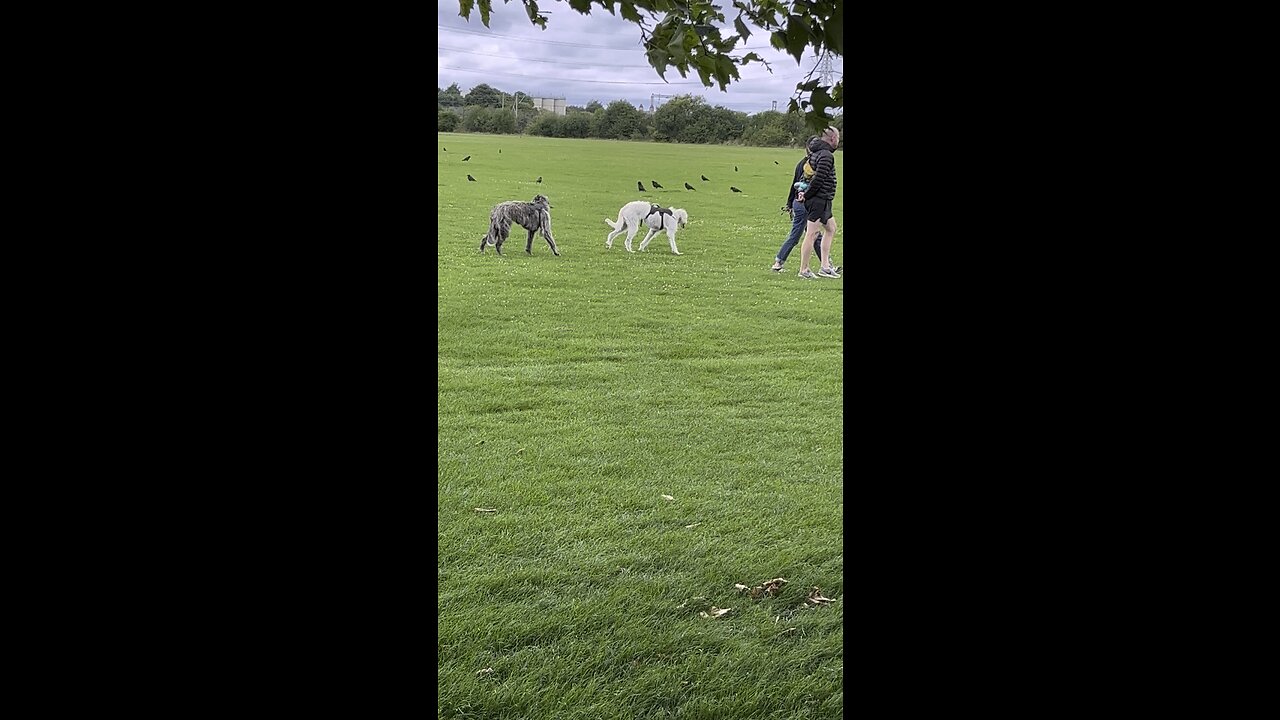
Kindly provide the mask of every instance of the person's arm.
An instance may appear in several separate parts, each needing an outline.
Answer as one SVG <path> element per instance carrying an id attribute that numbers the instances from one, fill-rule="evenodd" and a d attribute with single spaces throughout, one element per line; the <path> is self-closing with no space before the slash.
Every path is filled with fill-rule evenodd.
<path id="1" fill-rule="evenodd" d="M 789 211 L 796 196 L 797 190 L 794 185 L 798 181 L 802 174 L 803 160 L 797 166 L 793 174 L 793 179 L 789 187 L 789 192 L 785 203 L 783 207 L 783 211 Z"/>
<path id="2" fill-rule="evenodd" d="M 806 160 L 802 159 L 797 165 L 795 169 L 786 202 L 783 209 L 790 212 L 792 204 L 796 198 L 797 194 L 797 190 L 795 186 L 796 182 L 800 181 L 803 176 L 803 166 Z"/>

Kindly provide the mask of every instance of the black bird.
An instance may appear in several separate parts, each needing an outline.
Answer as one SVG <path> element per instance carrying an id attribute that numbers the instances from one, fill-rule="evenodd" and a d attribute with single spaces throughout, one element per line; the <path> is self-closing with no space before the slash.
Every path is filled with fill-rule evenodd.
<path id="1" fill-rule="evenodd" d="M 536 181 L 538 184 L 542 183 L 543 178 L 541 177 L 543 176 L 539 176 Z"/>
<path id="2" fill-rule="evenodd" d="M 653 187 L 661 189 L 664 187 L 655 180 L 651 182 L 653 186 Z"/>
<path id="3" fill-rule="evenodd" d="M 469 160 L 471 156 L 469 155 L 463 158 L 463 160 L 464 162 Z"/>
<path id="4" fill-rule="evenodd" d="M 735 164 L 734 168 L 735 172 L 738 172 L 738 168 Z"/>
<path id="5" fill-rule="evenodd" d="M 447 148 L 442 148 L 443 150 L 447 152 Z"/>
<path id="6" fill-rule="evenodd" d="M 498 152 L 500 155 L 502 151 L 501 150 L 500 148 L 498 151 Z"/>
<path id="7" fill-rule="evenodd" d="M 704 175 L 702 175 L 700 176 L 703 181 L 709 181 L 709 179 Z"/>
<path id="8" fill-rule="evenodd" d="M 685 181 L 684 186 L 687 190 L 695 190 L 695 188 L 686 182 Z"/>
<path id="9" fill-rule="evenodd" d="M 468 181 L 476 182 L 475 181 L 477 180 L 469 174 L 467 176 Z"/>
<path id="10" fill-rule="evenodd" d="M 743 192 L 739 189 L 731 185 L 730 190 L 736 193 L 740 193 Z"/>
<path id="11" fill-rule="evenodd" d="M 637 181 L 637 186 L 639 191 L 642 192 L 646 192 L 646 190 L 643 185 L 641 181 Z"/>
<path id="12" fill-rule="evenodd" d="M 779 164 L 779 162 L 778 161 L 774 161 L 774 164 Z"/>

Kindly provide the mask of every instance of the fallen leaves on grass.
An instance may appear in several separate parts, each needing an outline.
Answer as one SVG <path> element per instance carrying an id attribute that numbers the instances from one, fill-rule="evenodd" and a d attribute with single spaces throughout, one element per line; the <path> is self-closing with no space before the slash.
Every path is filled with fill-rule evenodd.
<path id="1" fill-rule="evenodd" d="M 814 586 L 806 599 L 806 603 L 810 603 L 815 607 L 827 604 L 834 602 L 834 599 L 828 598 L 821 595 L 820 589 L 818 586 Z"/>
<path id="2" fill-rule="evenodd" d="M 664 494 L 662 494 L 661 497 L 669 501 L 673 501 L 674 497 L 670 495 Z"/>
<path id="3" fill-rule="evenodd" d="M 475 512 L 482 513 L 496 513 L 498 509 L 475 507 L 477 508 L 473 508 Z"/>
<path id="4" fill-rule="evenodd" d="M 775 597 L 779 595 L 782 590 L 782 586 L 788 583 L 786 579 L 779 577 L 767 581 L 754 587 L 750 587 L 736 582 L 734 586 L 740 593 L 747 592 L 751 598 L 756 599 L 764 596 Z"/>
<path id="5" fill-rule="evenodd" d="M 731 611 L 731 608 L 726 608 L 722 609 L 712 606 L 709 613 L 705 611 L 699 613 L 700 617 L 713 619 L 722 616 Z"/>
<path id="6" fill-rule="evenodd" d="M 480 670 L 475 673 L 479 676 L 486 676 L 491 674 L 495 672 L 492 667 L 488 667 Z"/>

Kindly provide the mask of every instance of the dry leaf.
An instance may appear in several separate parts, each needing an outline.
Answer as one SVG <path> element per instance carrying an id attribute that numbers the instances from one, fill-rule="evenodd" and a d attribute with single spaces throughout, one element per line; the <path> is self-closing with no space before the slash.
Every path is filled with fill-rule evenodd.
<path id="1" fill-rule="evenodd" d="M 698 526 L 702 524 L 701 522 L 697 522 L 699 523 L 695 523 L 688 525 L 685 526 L 686 529 L 691 529 Z"/>
<path id="2" fill-rule="evenodd" d="M 497 511 L 496 509 L 475 507 L 474 510 L 480 513 L 496 513 Z"/>
<path id="3" fill-rule="evenodd" d="M 819 586 L 814 586 L 805 601 L 816 606 L 834 602 L 834 599 L 828 598 L 821 595 Z"/>
<path id="4" fill-rule="evenodd" d="M 663 494 L 661 497 L 669 501 L 673 501 L 674 497 L 670 495 Z"/>
<path id="5" fill-rule="evenodd" d="M 727 613 L 730 612 L 731 608 L 718 609 L 713 605 L 710 610 L 711 617 L 718 617 L 722 616 Z"/>
<path id="6" fill-rule="evenodd" d="M 782 590 L 782 586 L 789 582 L 783 578 L 780 577 L 767 581 L 762 587 L 763 592 L 771 596 L 775 597 L 780 594 Z"/>
<path id="7" fill-rule="evenodd" d="M 708 612 L 702 611 L 698 613 L 700 617 L 707 618 L 709 617 L 707 613 Z"/>
<path id="8" fill-rule="evenodd" d="M 494 672 L 494 669 L 491 667 L 479 670 L 476 674 L 480 676 L 491 674 Z"/>
<path id="9" fill-rule="evenodd" d="M 750 590 L 751 589 L 747 586 L 739 583 L 735 583 L 734 587 L 741 593 L 741 592 Z"/>

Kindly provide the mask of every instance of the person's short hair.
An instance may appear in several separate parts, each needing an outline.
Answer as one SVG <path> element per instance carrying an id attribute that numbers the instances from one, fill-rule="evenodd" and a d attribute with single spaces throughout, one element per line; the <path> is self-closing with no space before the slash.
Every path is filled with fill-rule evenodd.
<path id="1" fill-rule="evenodd" d="M 816 152 L 821 149 L 820 144 L 825 144 L 821 136 L 812 136 L 806 145 L 809 152 Z"/>

